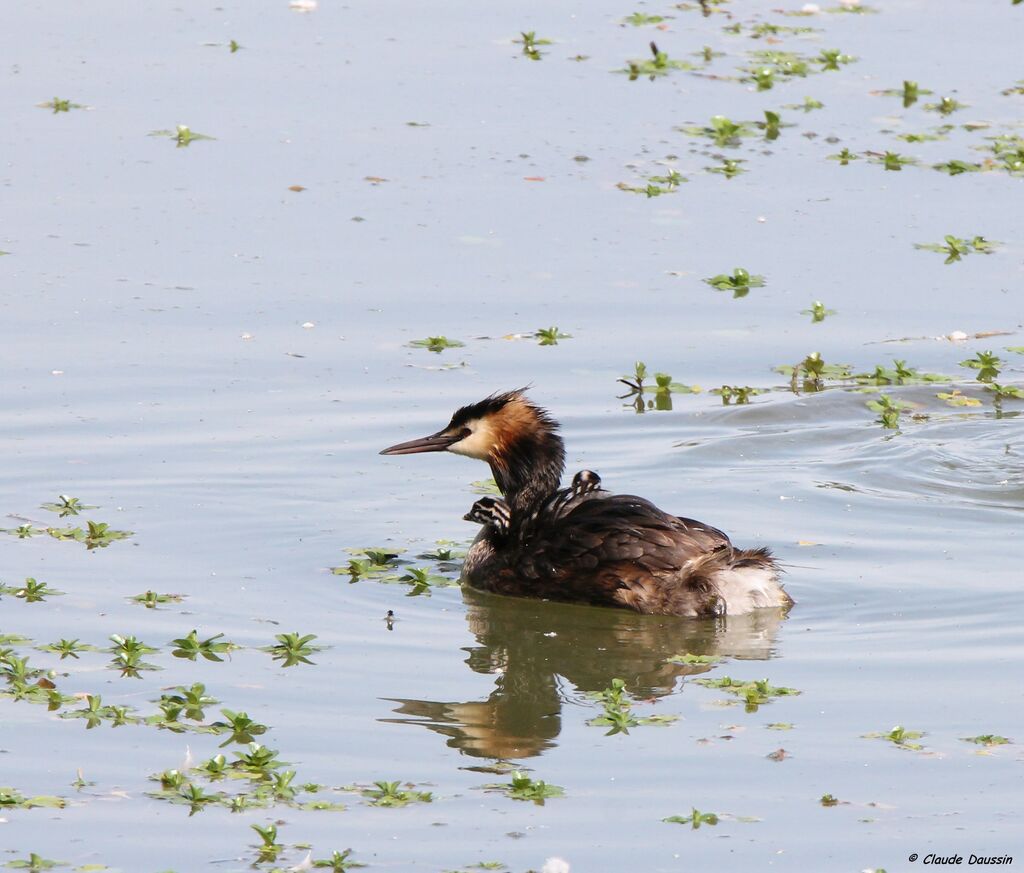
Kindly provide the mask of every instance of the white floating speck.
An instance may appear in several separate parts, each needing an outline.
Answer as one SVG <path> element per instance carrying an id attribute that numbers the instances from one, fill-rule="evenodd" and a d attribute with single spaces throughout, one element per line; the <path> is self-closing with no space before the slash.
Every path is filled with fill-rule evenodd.
<path id="1" fill-rule="evenodd" d="M 315 323 L 308 321 L 304 323 L 303 322 L 302 327 L 305 329 L 311 329 L 315 327 Z"/>
<path id="2" fill-rule="evenodd" d="M 300 873 L 300 871 L 305 871 L 313 868 L 312 855 L 311 849 L 309 850 L 305 858 L 298 864 L 288 869 L 294 873 Z"/>
<path id="3" fill-rule="evenodd" d="M 241 339 L 246 341 L 254 339 L 254 335 L 247 332 L 243 332 L 240 336 Z"/>
<path id="4" fill-rule="evenodd" d="M 764 216 L 758 216 L 757 219 L 756 219 L 758 223 L 765 223 L 768 219 Z"/>
<path id="5" fill-rule="evenodd" d="M 64 375 L 64 371 L 62 370 L 51 370 L 51 375 L 55 376 L 59 376 Z"/>
<path id="6" fill-rule="evenodd" d="M 542 634 L 546 637 L 552 638 L 557 636 L 557 633 L 553 631 L 549 632 Z"/>
<path id="7" fill-rule="evenodd" d="M 944 338 L 955 342 L 964 341 L 968 339 L 968 334 L 962 331 L 953 331 Z"/>
<path id="8" fill-rule="evenodd" d="M 546 860 L 542 868 L 542 873 L 570 873 L 570 866 L 568 862 L 561 858 L 555 857 L 551 857 Z"/>
<path id="9" fill-rule="evenodd" d="M 295 11 L 305 13 L 315 11 L 318 5 L 317 0 L 290 0 L 289 4 L 289 8 Z"/>
<path id="10" fill-rule="evenodd" d="M 819 5 L 814 3 L 806 3 L 801 9 L 801 11 L 807 14 L 816 14 L 820 13 L 821 9 Z"/>

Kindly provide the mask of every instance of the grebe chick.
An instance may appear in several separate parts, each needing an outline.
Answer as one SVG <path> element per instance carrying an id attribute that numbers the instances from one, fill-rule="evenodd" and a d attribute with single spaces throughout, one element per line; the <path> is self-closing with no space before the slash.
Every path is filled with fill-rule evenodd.
<path id="1" fill-rule="evenodd" d="M 483 525 L 490 525 L 498 536 L 505 537 L 510 533 L 512 522 L 510 507 L 503 499 L 487 496 L 477 500 L 463 517 L 467 521 Z M 553 498 L 543 504 L 542 511 L 559 514 L 574 501 L 599 489 L 601 480 L 600 476 L 592 471 L 582 470 L 575 475 L 569 488 L 556 492 Z"/>
<path id="2" fill-rule="evenodd" d="M 505 534 L 488 519 L 468 552 L 462 576 L 467 585 L 496 593 L 619 607 L 646 613 L 691 616 L 744 614 L 764 607 L 789 607 L 793 601 L 779 583 L 781 570 L 768 549 L 736 549 L 724 533 L 701 522 L 667 514 L 645 499 L 587 487 L 587 476 L 575 488 L 558 488 L 564 467 L 564 447 L 555 421 L 519 390 L 493 395 L 457 411 L 445 428 L 430 436 L 395 445 L 380 452 L 385 455 L 447 451 L 486 461 L 510 511 Z M 497 500 L 480 517 L 499 514 Z"/>
<path id="3" fill-rule="evenodd" d="M 508 535 L 511 527 L 511 512 L 507 503 L 503 499 L 492 497 L 482 497 L 473 504 L 467 514 L 463 516 L 464 520 L 483 525 L 490 525 L 498 536 L 504 537 Z"/>

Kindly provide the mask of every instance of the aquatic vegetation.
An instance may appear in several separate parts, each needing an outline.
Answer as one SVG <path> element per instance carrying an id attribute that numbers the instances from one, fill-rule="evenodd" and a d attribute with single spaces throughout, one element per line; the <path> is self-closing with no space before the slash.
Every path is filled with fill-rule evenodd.
<path id="1" fill-rule="evenodd" d="M 755 127 L 759 128 L 765 132 L 765 139 L 770 140 L 777 139 L 780 132 L 783 127 L 793 127 L 793 124 L 784 124 L 778 113 L 774 113 L 769 110 L 765 110 L 765 120 L 754 123 Z"/>
<path id="2" fill-rule="evenodd" d="M 795 365 L 780 365 L 773 368 L 774 371 L 790 377 L 790 389 L 796 391 L 802 379 L 802 383 L 804 391 L 815 391 L 820 390 L 824 381 L 829 380 L 847 380 L 852 378 L 852 366 L 848 364 L 827 364 L 819 352 L 813 352 Z"/>
<path id="3" fill-rule="evenodd" d="M 241 45 L 235 40 L 231 39 L 228 45 L 231 54 L 237 53 L 241 48 L 245 47 Z"/>
<path id="4" fill-rule="evenodd" d="M 640 12 L 635 12 L 622 20 L 622 24 L 626 25 L 639 26 L 653 25 L 661 23 L 672 16 L 650 15 Z"/>
<path id="5" fill-rule="evenodd" d="M 952 377 L 934 373 L 921 372 L 915 368 L 907 366 L 906 360 L 894 359 L 892 369 L 877 364 L 873 371 L 854 374 L 851 378 L 861 385 L 885 385 L 924 384 L 946 382 L 952 381 Z"/>
<path id="6" fill-rule="evenodd" d="M 916 249 L 936 252 L 947 255 L 944 264 L 950 264 L 960 260 L 965 256 L 973 252 L 985 254 L 991 254 L 995 249 L 995 244 L 981 236 L 976 236 L 969 240 L 959 238 L 953 235 L 945 235 L 943 243 L 915 244 Z"/>
<path id="7" fill-rule="evenodd" d="M 747 67 L 748 74 L 758 70 L 771 70 L 773 77 L 778 76 L 784 79 L 790 79 L 796 77 L 802 78 L 813 72 L 810 67 L 811 58 L 796 52 L 772 49 L 747 52 L 753 63 Z"/>
<path id="8" fill-rule="evenodd" d="M 709 172 L 723 175 L 729 179 L 746 172 L 740 165 L 747 162 L 743 159 L 731 159 L 722 157 L 720 165 L 706 168 Z"/>
<path id="9" fill-rule="evenodd" d="M 839 153 L 827 156 L 827 159 L 838 161 L 842 166 L 846 166 L 852 161 L 860 159 L 860 156 L 852 152 L 845 146 Z"/>
<path id="10" fill-rule="evenodd" d="M 48 795 L 30 796 L 26 797 L 13 787 L 0 786 L 0 812 L 11 809 L 54 808 L 64 808 L 67 802 L 64 798 Z"/>
<path id="11" fill-rule="evenodd" d="M 997 399 L 1009 398 L 1014 399 L 1024 399 L 1024 388 L 1001 384 L 993 381 L 992 383 L 985 386 L 987 390 L 991 391 L 995 395 Z"/>
<path id="12" fill-rule="evenodd" d="M 643 186 L 634 186 L 621 182 L 616 185 L 619 190 L 647 195 L 648 199 L 669 193 L 674 193 L 679 185 L 689 180 L 675 169 L 670 169 L 666 174 L 649 177 L 647 185 Z"/>
<path id="13" fill-rule="evenodd" d="M 154 609 L 163 604 L 180 602 L 184 600 L 184 595 L 166 593 L 161 595 L 151 589 L 139 594 L 128 598 L 128 600 L 143 606 L 148 609 Z"/>
<path id="14" fill-rule="evenodd" d="M 711 389 L 709 393 L 721 396 L 723 405 L 744 405 L 749 404 L 751 396 L 767 393 L 767 389 L 763 389 L 746 386 L 734 386 L 724 385 L 719 388 Z"/>
<path id="15" fill-rule="evenodd" d="M 1024 173 L 1024 136 L 1005 134 L 994 137 L 987 138 L 991 144 L 987 149 L 1006 172 L 1013 174 Z"/>
<path id="16" fill-rule="evenodd" d="M 822 807 L 831 807 L 839 805 L 840 801 L 831 794 L 825 794 L 820 797 L 819 802 Z"/>
<path id="17" fill-rule="evenodd" d="M 871 162 L 883 165 L 886 171 L 901 171 L 904 166 L 916 164 L 916 159 L 888 150 L 883 153 L 872 152 L 868 152 Z"/>
<path id="18" fill-rule="evenodd" d="M 979 371 L 976 377 L 978 382 L 989 383 L 993 382 L 999 375 L 1004 362 L 992 351 L 976 352 L 976 357 L 959 362 L 959 366 Z"/>
<path id="19" fill-rule="evenodd" d="M 967 742 L 988 747 L 1013 743 L 1012 740 L 1000 735 L 990 734 L 977 735 L 979 736 L 960 738 L 965 742 Z"/>
<path id="20" fill-rule="evenodd" d="M 676 128 L 688 136 L 708 138 L 721 147 L 735 147 L 739 145 L 743 137 L 748 137 L 753 135 L 752 125 L 747 122 L 735 122 L 725 116 L 715 115 L 710 120 L 708 126 L 696 126 L 692 125 Z"/>
<path id="21" fill-rule="evenodd" d="M 220 709 L 226 721 L 216 721 L 209 726 L 214 733 L 229 733 L 228 738 L 219 745 L 222 748 L 234 742 L 247 744 L 255 741 L 255 737 L 263 734 L 268 730 L 267 726 L 259 723 L 252 719 L 244 712 L 236 712 L 229 709 Z"/>
<path id="22" fill-rule="evenodd" d="M 971 163 L 955 159 L 945 162 L 932 165 L 933 169 L 944 172 L 951 176 L 954 176 L 970 172 L 977 172 L 983 169 L 981 164 L 975 163 Z"/>
<path id="23" fill-rule="evenodd" d="M 17 859 L 5 862 L 4 866 L 11 869 L 25 870 L 28 873 L 38 873 L 58 867 L 69 866 L 66 862 L 48 859 L 36 853 L 32 852 L 27 859 Z"/>
<path id="24" fill-rule="evenodd" d="M 875 420 L 887 429 L 898 429 L 901 414 L 915 407 L 912 404 L 881 393 L 877 399 L 867 401 L 865 405 L 871 410 L 879 413 L 879 418 Z"/>
<path id="25" fill-rule="evenodd" d="M 415 802 L 429 803 L 433 801 L 433 796 L 431 792 L 425 792 L 409 790 L 415 788 L 414 783 L 408 782 L 404 783 L 404 789 L 402 781 L 391 781 L 377 780 L 372 783 L 372 787 L 366 786 L 347 786 L 345 790 L 358 792 L 369 801 L 369 805 L 378 807 L 393 808 L 402 807 Z"/>
<path id="26" fill-rule="evenodd" d="M 824 104 L 821 102 L 806 95 L 802 103 L 785 104 L 783 108 L 802 111 L 806 113 L 819 109 L 824 108 Z"/>
<path id="27" fill-rule="evenodd" d="M 654 385 L 644 384 L 649 372 L 643 362 L 637 361 L 634 366 L 634 373 L 630 376 L 624 376 L 616 380 L 630 388 L 628 393 L 620 396 L 620 399 L 634 398 L 634 405 L 639 413 L 648 408 L 654 408 L 660 411 L 672 410 L 671 396 L 673 393 L 682 394 L 699 393 L 701 387 L 694 385 L 687 385 L 673 381 L 672 376 L 665 373 L 654 373 Z M 652 393 L 655 397 L 645 404 L 644 393 Z"/>
<path id="28" fill-rule="evenodd" d="M 40 650 L 49 652 L 59 654 L 61 660 L 71 657 L 77 660 L 79 652 L 97 651 L 96 647 L 86 644 L 81 643 L 77 638 L 70 640 L 63 638 L 55 642 L 40 647 Z"/>
<path id="29" fill-rule="evenodd" d="M 56 513 L 62 518 L 72 515 L 78 515 L 80 512 L 97 508 L 96 506 L 83 504 L 77 497 L 65 495 L 59 495 L 57 501 L 42 503 L 40 508 Z"/>
<path id="30" fill-rule="evenodd" d="M 666 660 L 670 663 L 685 665 L 710 665 L 721 662 L 723 657 L 715 655 L 702 655 L 687 653 L 684 653 L 670 657 Z"/>
<path id="31" fill-rule="evenodd" d="M 838 71 L 841 65 L 846 65 L 856 60 L 856 58 L 852 56 L 844 54 L 838 49 L 823 49 L 815 60 L 822 65 L 822 71 Z"/>
<path id="32" fill-rule="evenodd" d="M 79 109 L 88 108 L 83 105 L 73 102 L 70 99 L 55 97 L 52 100 L 37 104 L 40 108 L 52 109 L 53 114 L 64 113 L 68 112 L 74 109 Z"/>
<path id="33" fill-rule="evenodd" d="M 766 281 L 764 275 L 750 274 L 745 268 L 735 268 L 732 274 L 720 274 L 701 280 L 714 288 L 721 291 L 732 290 L 734 299 L 746 297 L 751 288 L 763 287 Z"/>
<path id="34" fill-rule="evenodd" d="M 221 655 L 228 654 L 240 646 L 228 640 L 220 641 L 224 634 L 220 633 L 204 640 L 198 640 L 197 630 L 193 629 L 186 637 L 172 640 L 170 644 L 175 647 L 172 652 L 173 657 L 194 661 L 200 656 L 209 661 L 220 662 L 224 660 Z"/>
<path id="35" fill-rule="evenodd" d="M 727 676 L 716 679 L 706 678 L 693 680 L 698 684 L 705 687 L 723 690 L 742 699 L 747 712 L 756 712 L 760 705 L 769 703 L 772 699 L 777 697 L 799 695 L 800 691 L 794 688 L 771 685 L 767 679 L 759 680 L 737 680 Z"/>
<path id="36" fill-rule="evenodd" d="M 324 859 L 313 859 L 312 864 L 313 868 L 322 869 L 326 869 L 333 873 L 343 873 L 348 870 L 368 866 L 364 864 L 354 860 L 350 857 L 353 851 L 350 847 L 340 852 L 334 849 L 330 858 Z"/>
<path id="37" fill-rule="evenodd" d="M 562 333 L 556 325 L 548 328 L 540 328 L 535 331 L 534 337 L 538 339 L 539 345 L 544 346 L 557 345 L 560 339 L 572 338 L 572 334 Z"/>
<path id="38" fill-rule="evenodd" d="M 501 790 L 511 799 L 532 802 L 538 805 L 544 805 L 546 800 L 550 798 L 564 796 L 564 789 L 560 786 L 533 779 L 520 770 L 512 771 L 510 783 L 502 785 L 487 786 L 491 788 Z"/>
<path id="39" fill-rule="evenodd" d="M 609 728 L 605 735 L 608 736 L 620 733 L 628 734 L 631 727 L 646 725 L 665 725 L 677 720 L 677 716 L 663 716 L 637 717 L 632 714 L 632 702 L 625 693 L 625 681 L 619 678 L 613 678 L 610 686 L 603 691 L 589 694 L 591 698 L 601 703 L 603 707 L 603 714 L 587 721 L 587 724 Z"/>
<path id="40" fill-rule="evenodd" d="M 756 86 L 758 91 L 770 90 L 774 85 L 774 78 L 775 72 L 773 68 L 769 67 L 762 67 L 751 70 L 749 80 L 753 82 Z"/>
<path id="41" fill-rule="evenodd" d="M 33 577 L 27 577 L 22 586 L 6 586 L 0 585 L 0 595 L 5 593 L 10 594 L 26 603 L 33 603 L 44 602 L 49 596 L 61 596 L 65 592 L 50 587 L 47 583 L 38 581 Z"/>
<path id="42" fill-rule="evenodd" d="M 431 336 L 423 339 L 415 340 L 408 343 L 408 347 L 419 348 L 425 348 L 432 352 L 439 353 L 447 349 L 452 348 L 464 347 L 465 343 L 461 341 L 450 339 L 444 336 Z"/>
<path id="43" fill-rule="evenodd" d="M 953 98 L 949 97 L 943 97 L 936 103 L 932 103 L 924 104 L 923 108 L 928 111 L 936 112 L 942 115 L 948 115 L 961 109 L 967 107 L 967 105 L 959 102 Z"/>
<path id="44" fill-rule="evenodd" d="M 964 395 L 959 389 L 954 389 L 949 392 L 940 392 L 936 394 L 937 398 L 945 401 L 948 405 L 956 407 L 978 407 L 982 405 L 982 400 Z"/>
<path id="45" fill-rule="evenodd" d="M 161 695 L 157 702 L 164 714 L 167 721 L 176 721 L 181 716 L 194 721 L 203 721 L 205 718 L 204 707 L 215 705 L 220 702 L 215 698 L 206 694 L 206 686 L 201 683 L 193 683 L 188 689 L 180 685 Z"/>
<path id="46" fill-rule="evenodd" d="M 205 140 L 214 140 L 215 137 L 192 131 L 188 125 L 177 125 L 174 130 L 158 130 L 150 132 L 148 136 L 165 137 L 172 139 L 176 144 L 177 149 L 187 147 L 193 142 Z"/>
<path id="47" fill-rule="evenodd" d="M 794 728 L 794 724 L 787 722 L 773 722 L 765 725 L 764 727 L 769 730 L 784 731 L 791 730 Z"/>
<path id="48" fill-rule="evenodd" d="M 277 841 L 278 833 L 277 826 L 272 823 L 265 826 L 254 824 L 249 825 L 261 837 L 261 843 L 254 847 L 257 851 L 257 863 L 275 862 L 285 847 Z"/>
<path id="49" fill-rule="evenodd" d="M 789 26 L 765 22 L 760 22 L 749 27 L 748 32 L 748 36 L 753 39 L 760 39 L 766 37 L 772 37 L 782 35 L 795 35 L 816 32 L 820 29 L 808 26 Z"/>
<path id="50" fill-rule="evenodd" d="M 422 568 L 409 568 L 403 575 L 396 578 L 398 582 L 410 584 L 409 596 L 416 596 L 429 593 L 431 588 L 438 587 L 449 587 L 457 585 L 457 581 L 445 576 L 430 572 Z"/>
<path id="51" fill-rule="evenodd" d="M 872 738 L 881 739 L 890 742 L 899 747 L 914 750 L 921 750 L 923 746 L 912 741 L 922 738 L 925 732 L 909 730 L 898 724 L 888 732 L 874 732 L 862 735 L 863 738 Z"/>
<path id="52" fill-rule="evenodd" d="M 535 30 L 520 32 L 520 38 L 512 41 L 516 43 L 522 44 L 522 53 L 531 60 L 538 61 L 542 59 L 544 53 L 540 51 L 540 46 L 552 45 L 552 40 L 537 37 Z"/>
<path id="53" fill-rule="evenodd" d="M 801 314 L 810 315 L 812 323 L 820 323 L 828 316 L 837 314 L 835 309 L 829 309 L 820 301 L 814 301 L 809 309 L 801 310 Z"/>
<path id="54" fill-rule="evenodd" d="M 639 59 L 627 60 L 627 66 L 623 69 L 616 71 L 628 74 L 629 81 L 634 81 L 645 75 L 652 82 L 655 78 L 668 75 L 672 70 L 692 70 L 696 68 L 691 62 L 671 58 L 652 41 L 649 46 L 652 57 L 648 59 Z"/>
<path id="55" fill-rule="evenodd" d="M 275 661 L 280 661 L 282 667 L 289 667 L 301 664 L 315 664 L 308 657 L 322 650 L 323 646 L 310 645 L 311 641 L 317 638 L 316 634 L 299 635 L 299 632 L 275 634 L 276 643 L 265 647 L 261 647 L 261 651 L 270 653 Z"/>
<path id="56" fill-rule="evenodd" d="M 673 816 L 665 818 L 661 821 L 668 823 L 689 824 L 694 830 L 698 829 L 703 825 L 708 825 L 713 826 L 718 824 L 720 819 L 717 814 L 708 812 L 704 813 L 694 807 L 689 815 L 685 816 Z"/>

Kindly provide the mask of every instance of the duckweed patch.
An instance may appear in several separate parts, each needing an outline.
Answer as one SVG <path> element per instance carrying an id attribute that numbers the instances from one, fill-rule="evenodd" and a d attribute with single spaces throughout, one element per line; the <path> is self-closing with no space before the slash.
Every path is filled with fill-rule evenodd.
<path id="1" fill-rule="evenodd" d="M 447 349 L 464 347 L 465 343 L 461 341 L 450 338 L 443 336 L 432 336 L 421 339 L 411 341 L 408 346 L 414 348 L 423 348 L 435 353 L 440 353 Z"/>

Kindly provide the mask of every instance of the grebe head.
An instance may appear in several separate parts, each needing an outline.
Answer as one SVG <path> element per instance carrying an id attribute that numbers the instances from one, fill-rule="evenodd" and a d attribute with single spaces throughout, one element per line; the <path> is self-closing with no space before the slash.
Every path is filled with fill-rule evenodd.
<path id="1" fill-rule="evenodd" d="M 558 425 L 546 412 L 529 401 L 521 389 L 492 395 L 479 402 L 458 409 L 447 426 L 435 434 L 395 445 L 383 450 L 381 455 L 394 455 L 446 451 L 485 461 L 489 464 L 498 487 L 515 508 L 524 509 L 558 489 L 564 464 L 564 445 L 557 433 Z"/>

